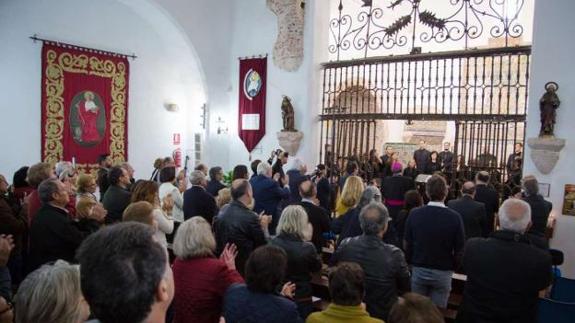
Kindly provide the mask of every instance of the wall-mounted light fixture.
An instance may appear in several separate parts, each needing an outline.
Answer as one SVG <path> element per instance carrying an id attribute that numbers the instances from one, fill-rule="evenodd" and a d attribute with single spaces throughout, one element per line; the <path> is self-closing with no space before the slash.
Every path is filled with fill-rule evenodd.
<path id="1" fill-rule="evenodd" d="M 218 116 L 218 118 L 216 122 L 217 126 L 217 133 L 218 135 L 223 134 L 227 134 L 229 129 L 228 130 L 228 126 L 225 120 L 222 119 L 221 116 Z"/>
<path id="2" fill-rule="evenodd" d="M 171 112 L 175 112 L 179 111 L 179 106 L 175 103 L 165 103 L 164 106 L 167 111 Z"/>

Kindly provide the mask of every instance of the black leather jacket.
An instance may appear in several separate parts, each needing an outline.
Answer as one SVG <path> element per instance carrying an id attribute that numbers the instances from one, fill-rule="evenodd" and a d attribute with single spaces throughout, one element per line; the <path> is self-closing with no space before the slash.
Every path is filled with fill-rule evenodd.
<path id="1" fill-rule="evenodd" d="M 295 235 L 281 233 L 270 242 L 281 248 L 287 253 L 288 263 L 285 280 L 296 284 L 295 301 L 312 297 L 312 290 L 310 282 L 312 273 L 320 271 L 322 267 L 321 260 L 314 246 L 311 242 L 305 242 Z"/>
<path id="2" fill-rule="evenodd" d="M 220 254 L 227 243 L 232 243 L 236 245 L 238 253 L 235 261 L 237 270 L 243 275 L 245 262 L 253 250 L 258 247 L 267 243 L 265 235 L 260 225 L 258 215 L 249 209 L 243 204 L 237 201 L 233 201 L 216 217 L 214 225 L 217 248 L 217 253 Z"/>
<path id="3" fill-rule="evenodd" d="M 343 240 L 334 255 L 335 262 L 341 262 L 345 261 L 358 263 L 365 272 L 365 284 L 366 292 L 364 297 L 364 301 L 367 306 L 367 310 L 372 317 L 387 320 L 387 316 L 392 306 L 397 300 L 398 296 L 406 292 L 410 291 L 410 273 L 403 252 L 398 248 L 392 245 L 384 243 L 378 236 L 368 235 L 363 235 Z"/>

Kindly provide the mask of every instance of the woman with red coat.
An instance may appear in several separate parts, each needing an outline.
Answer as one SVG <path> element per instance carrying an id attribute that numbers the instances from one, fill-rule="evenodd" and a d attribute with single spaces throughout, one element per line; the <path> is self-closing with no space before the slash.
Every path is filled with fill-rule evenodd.
<path id="1" fill-rule="evenodd" d="M 175 287 L 174 306 L 175 312 L 174 323 L 196 322 L 203 323 L 219 322 L 222 312 L 222 303 L 224 294 L 229 286 L 236 283 L 243 283 L 243 279 L 235 268 L 235 257 L 237 253 L 235 245 L 227 245 L 219 259 L 214 256 L 216 244 L 210 225 L 203 217 L 195 216 L 182 223 L 176 234 L 173 247 L 176 258 L 173 268 Z"/>

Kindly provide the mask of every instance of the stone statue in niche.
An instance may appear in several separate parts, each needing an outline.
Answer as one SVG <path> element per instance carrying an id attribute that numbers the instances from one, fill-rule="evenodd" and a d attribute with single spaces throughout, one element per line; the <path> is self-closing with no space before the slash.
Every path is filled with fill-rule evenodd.
<path id="1" fill-rule="evenodd" d="M 540 111 L 541 127 L 539 137 L 550 137 L 554 136 L 554 126 L 556 122 L 556 109 L 560 106 L 560 101 L 556 93 L 558 89 L 558 84 L 554 82 L 547 82 L 545 86 L 546 93 L 541 97 L 540 102 Z"/>
<path id="2" fill-rule="evenodd" d="M 302 0 L 267 0 L 267 7 L 277 16 L 278 22 L 278 35 L 273 50 L 272 58 L 275 65 L 281 69 L 288 71 L 295 71 L 301 66 L 303 59 L 304 33 L 304 8 Z"/>
<path id="3" fill-rule="evenodd" d="M 296 132 L 295 125 L 294 114 L 294 110 L 290 100 L 288 96 L 283 96 L 283 99 L 281 107 L 283 123 L 283 127 L 282 132 Z"/>

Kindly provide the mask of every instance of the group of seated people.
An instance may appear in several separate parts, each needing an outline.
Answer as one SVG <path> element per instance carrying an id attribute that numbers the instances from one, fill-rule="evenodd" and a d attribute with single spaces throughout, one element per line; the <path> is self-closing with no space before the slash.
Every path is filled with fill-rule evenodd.
<path id="1" fill-rule="evenodd" d="M 463 184 L 460 198 L 446 203 L 448 185 L 443 175 L 432 175 L 424 186 L 428 204 L 408 179 L 403 179 L 402 165 L 394 162 L 391 175 L 382 179 L 380 186 L 365 182 L 352 171 L 342 178 L 342 187 L 332 203 L 333 187 L 322 164 L 310 177 L 304 162 L 283 152 L 273 152 L 271 160 L 251 162 L 252 177 L 247 166 L 239 165 L 233 169 L 231 183 L 225 184 L 222 168 L 198 164 L 190 174 L 178 170 L 170 158 L 158 159 L 150 180 L 134 180 L 134 169 L 126 162 L 113 167 L 108 155 L 100 157 L 97 174 L 79 174 L 71 163 L 40 163 L 18 170 L 11 187 L 2 175 L 0 181 L 0 322 L 316 322 L 444 322 L 441 310 L 447 308 L 454 271 L 468 275 L 457 319 L 461 322 L 535 322 L 538 294 L 551 283 L 551 259 L 544 233 L 551 207 L 537 191 L 537 180 L 533 177 L 523 178 L 524 196 L 508 198 L 501 205 L 496 191 L 489 186 L 489 174 L 480 171 L 475 181 Z M 313 278 L 327 276 L 330 304 L 318 311 Z"/>

